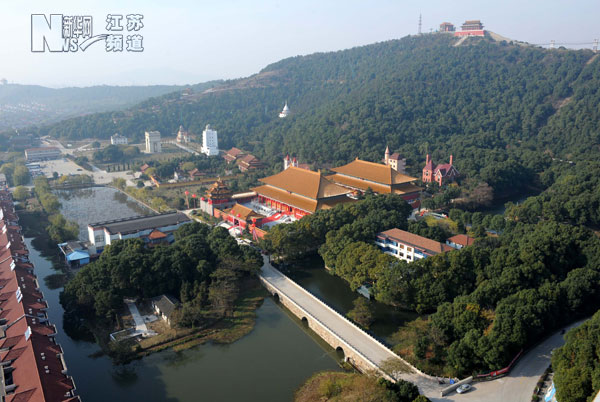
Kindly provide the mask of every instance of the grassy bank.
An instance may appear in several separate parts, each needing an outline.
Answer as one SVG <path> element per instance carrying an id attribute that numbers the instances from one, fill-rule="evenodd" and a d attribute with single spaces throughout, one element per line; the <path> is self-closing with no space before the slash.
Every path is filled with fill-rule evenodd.
<path id="1" fill-rule="evenodd" d="M 133 339 L 116 342 L 110 342 L 109 334 L 117 330 L 123 329 L 122 321 L 118 318 L 116 323 L 106 320 L 87 323 L 88 329 L 92 332 L 97 344 L 101 347 L 102 352 L 110 356 L 116 364 L 122 364 L 171 348 L 177 352 L 210 342 L 225 344 L 233 343 L 251 332 L 256 322 L 256 311 L 262 304 L 264 299 L 268 294 L 257 279 L 247 282 L 236 303 L 232 315 L 228 317 L 208 319 L 200 325 L 193 328 L 171 328 L 160 320 L 159 324 L 163 329 L 158 335 L 137 341 Z"/>
<path id="2" fill-rule="evenodd" d="M 401 381 L 395 385 L 380 379 L 375 375 L 337 372 L 322 372 L 314 375 L 305 382 L 296 392 L 294 398 L 294 402 L 315 402 L 319 401 L 344 402 L 425 402 L 429 399 L 419 395 L 418 388 L 410 383 Z"/>

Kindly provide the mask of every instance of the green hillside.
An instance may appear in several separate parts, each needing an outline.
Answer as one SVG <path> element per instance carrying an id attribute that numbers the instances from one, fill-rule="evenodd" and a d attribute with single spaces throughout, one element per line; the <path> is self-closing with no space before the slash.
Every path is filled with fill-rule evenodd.
<path id="1" fill-rule="evenodd" d="M 159 130 L 165 135 L 173 135 L 181 124 L 197 135 L 208 122 L 218 130 L 221 149 L 236 146 L 249 150 L 274 166 L 285 153 L 295 154 L 302 161 L 325 167 L 346 162 L 356 157 L 376 161 L 381 159 L 386 145 L 407 156 L 410 173 L 418 174 L 427 153 L 431 153 L 435 161 L 444 161 L 453 153 L 456 166 L 468 181 L 463 188 L 473 188 L 479 183 L 489 183 L 497 199 L 522 191 L 527 187 L 546 188 L 566 167 L 554 170 L 553 176 L 540 175 L 554 163 L 552 157 L 580 161 L 595 159 L 600 142 L 600 62 L 590 50 L 547 49 L 495 41 L 490 38 L 471 38 L 456 48 L 454 38 L 443 33 L 404 38 L 341 51 L 289 58 L 270 65 L 257 74 L 247 78 L 222 82 L 208 89 L 199 87 L 188 93 L 177 92 L 148 100 L 127 111 L 96 114 L 68 120 L 37 130 L 38 134 L 69 138 L 94 137 L 107 138 L 115 131 L 140 140 L 146 130 Z M 284 101 L 289 103 L 293 114 L 284 120 L 277 117 Z"/>
<path id="2" fill-rule="evenodd" d="M 473 153 L 468 147 L 491 149 L 516 148 L 520 151 L 545 147 L 558 154 L 583 151 L 579 139 L 598 141 L 590 132 L 594 127 L 565 125 L 565 119 L 573 120 L 584 107 L 593 107 L 584 101 L 598 92 L 598 61 L 585 66 L 593 55 L 591 51 L 550 50 L 477 39 L 455 48 L 453 37 L 439 34 L 405 38 L 341 51 L 286 59 L 268 66 L 258 74 L 245 79 L 227 81 L 209 91 L 197 91 L 191 96 L 172 95 L 150 100 L 127 112 L 106 113 L 67 121 L 44 128 L 40 132 L 68 138 L 93 135 L 106 138 L 116 131 L 140 138 L 145 130 L 156 129 L 166 133 L 174 132 L 180 123 L 198 133 L 207 122 L 218 129 L 223 147 L 235 145 L 248 147 L 263 157 L 290 152 L 297 154 L 303 159 L 322 163 L 344 161 L 354 157 L 380 158 L 385 143 L 415 158 L 427 142 L 434 155 L 446 155 L 447 149 L 456 151 L 458 158 Z M 283 120 L 276 116 L 287 99 L 293 112 L 293 117 Z M 571 101 L 554 117 L 560 104 L 571 97 Z M 554 141 L 553 134 L 561 131 L 561 141 Z M 553 140 L 539 142 L 539 135 Z M 582 134 L 577 128 L 589 131 Z"/>

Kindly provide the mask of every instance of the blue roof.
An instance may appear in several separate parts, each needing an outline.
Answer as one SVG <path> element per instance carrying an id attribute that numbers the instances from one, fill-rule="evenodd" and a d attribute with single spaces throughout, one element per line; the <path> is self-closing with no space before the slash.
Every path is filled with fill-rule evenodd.
<path id="1" fill-rule="evenodd" d="M 88 253 L 87 252 L 79 251 L 74 251 L 66 256 L 66 259 L 69 261 L 73 261 L 85 259 L 90 257 Z"/>

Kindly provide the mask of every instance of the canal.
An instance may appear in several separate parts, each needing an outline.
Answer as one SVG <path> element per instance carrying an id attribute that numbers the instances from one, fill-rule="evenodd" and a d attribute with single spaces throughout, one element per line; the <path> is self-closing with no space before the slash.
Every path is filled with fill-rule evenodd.
<path id="1" fill-rule="evenodd" d="M 84 402 L 101 401 L 257 401 L 291 401 L 295 390 L 312 374 L 325 370 L 339 370 L 337 354 L 286 310 L 268 297 L 257 311 L 256 326 L 250 334 L 230 345 L 205 344 L 182 352 L 164 351 L 123 366 L 114 366 L 107 356 L 94 357 L 100 349 L 93 341 L 69 337 L 63 327 L 63 309 L 59 302 L 60 288 L 48 285 L 56 272 L 51 260 L 34 247 L 31 237 L 25 239 L 43 292 L 49 305 L 48 318 L 59 328 L 57 340 L 64 349 L 69 375 L 74 377 L 78 392 Z M 145 212 L 136 202 L 116 190 L 108 188 L 94 188 L 82 190 L 57 192 L 65 217 L 79 222 L 82 238 L 87 235 L 87 223 L 138 215 Z"/>
<path id="2" fill-rule="evenodd" d="M 315 257 L 297 266 L 292 267 L 285 273 L 291 278 L 318 298 L 340 313 L 346 315 L 353 307 L 353 301 L 362 296 L 356 292 L 352 291 L 347 282 L 341 278 L 333 275 L 325 268 L 321 257 Z M 396 310 L 387 305 L 371 300 L 371 306 L 373 310 L 375 320 L 369 330 L 371 334 L 385 343 L 392 344 L 389 338 L 402 325 L 419 317 L 418 313 L 402 310 Z"/>

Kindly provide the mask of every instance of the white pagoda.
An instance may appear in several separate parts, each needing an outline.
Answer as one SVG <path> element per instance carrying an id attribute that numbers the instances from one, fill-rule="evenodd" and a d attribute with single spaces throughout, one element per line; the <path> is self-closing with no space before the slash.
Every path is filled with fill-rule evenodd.
<path id="1" fill-rule="evenodd" d="M 280 118 L 284 118 L 288 116 L 290 114 L 290 110 L 286 102 L 284 107 L 280 114 L 279 115 Z"/>

